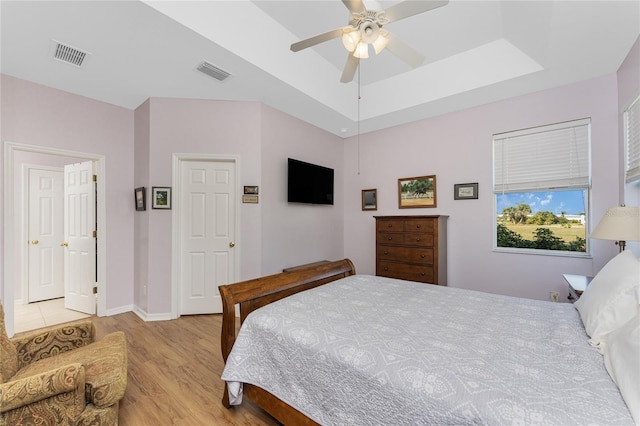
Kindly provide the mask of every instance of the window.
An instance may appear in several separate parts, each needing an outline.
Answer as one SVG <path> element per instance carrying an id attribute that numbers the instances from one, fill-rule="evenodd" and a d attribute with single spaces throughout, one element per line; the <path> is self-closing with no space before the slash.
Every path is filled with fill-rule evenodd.
<path id="1" fill-rule="evenodd" d="M 547 254 L 572 252 L 576 253 L 587 253 L 586 228 L 588 221 L 588 194 L 590 186 L 590 119 L 584 119 L 493 135 L 494 161 L 494 188 L 496 216 L 495 247 L 500 250 L 522 250 Z"/>
<path id="2" fill-rule="evenodd" d="M 626 184 L 640 180 L 640 97 L 638 97 L 629 107 L 624 113 L 625 144 L 626 158 L 625 178 Z"/>

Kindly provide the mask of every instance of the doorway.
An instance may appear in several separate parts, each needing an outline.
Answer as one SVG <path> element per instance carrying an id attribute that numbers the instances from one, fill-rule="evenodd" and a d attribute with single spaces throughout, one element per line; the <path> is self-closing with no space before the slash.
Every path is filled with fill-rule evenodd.
<path id="1" fill-rule="evenodd" d="M 222 312 L 222 307 L 218 286 L 235 282 L 239 274 L 238 229 L 239 220 L 238 195 L 238 159 L 234 157 L 225 157 L 200 154 L 174 155 L 173 184 L 178 196 L 174 206 L 172 221 L 174 248 L 172 255 L 173 269 L 172 285 L 173 293 L 173 311 L 175 319 L 181 315 Z"/>
<path id="2" fill-rule="evenodd" d="M 98 231 L 106 229 L 105 157 L 97 154 L 79 152 L 11 142 L 4 142 L 4 219 L 3 223 L 4 237 L 4 275 L 2 295 L 7 333 L 12 336 L 15 328 L 14 307 L 16 280 L 20 285 L 26 275 L 20 267 L 24 254 L 24 246 L 23 242 L 27 241 L 21 230 L 21 205 L 24 189 L 16 175 L 18 168 L 18 158 L 27 154 L 71 158 L 75 161 L 92 161 L 95 165 L 94 173 L 97 177 L 96 186 L 96 224 Z M 97 316 L 103 316 L 106 312 L 106 238 L 98 238 L 96 262 L 97 274 Z"/>

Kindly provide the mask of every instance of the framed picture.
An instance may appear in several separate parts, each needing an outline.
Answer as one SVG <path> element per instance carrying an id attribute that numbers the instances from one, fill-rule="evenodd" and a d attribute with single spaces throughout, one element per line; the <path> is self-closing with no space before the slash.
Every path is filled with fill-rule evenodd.
<path id="1" fill-rule="evenodd" d="M 135 205 L 136 211 L 145 211 L 146 209 L 146 192 L 145 187 L 138 187 L 140 188 L 135 188 L 134 192 L 135 196 Z"/>
<path id="2" fill-rule="evenodd" d="M 244 186 L 244 194 L 248 194 L 255 195 L 259 194 L 259 187 L 257 186 Z"/>
<path id="3" fill-rule="evenodd" d="M 474 199 L 478 199 L 478 183 L 466 183 L 462 184 L 454 184 L 454 200 Z"/>
<path id="4" fill-rule="evenodd" d="M 152 209 L 171 209 L 171 187 L 152 187 Z"/>
<path id="5" fill-rule="evenodd" d="M 437 206 L 436 191 L 436 175 L 424 176 L 398 179 L 398 190 L 399 208 L 431 208 Z"/>
<path id="6" fill-rule="evenodd" d="M 256 204 L 259 202 L 258 195 L 245 194 L 244 196 L 243 194 L 242 201 L 244 203 L 251 203 Z"/>
<path id="7" fill-rule="evenodd" d="M 367 189 L 362 191 L 362 210 L 373 210 L 371 211 L 377 210 L 377 189 Z"/>

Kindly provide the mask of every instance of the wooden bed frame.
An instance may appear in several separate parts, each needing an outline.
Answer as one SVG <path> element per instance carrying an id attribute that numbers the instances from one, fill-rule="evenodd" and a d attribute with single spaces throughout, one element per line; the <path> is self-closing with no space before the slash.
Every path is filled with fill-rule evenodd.
<path id="1" fill-rule="evenodd" d="M 355 268 L 349 258 L 332 262 L 321 262 L 305 266 L 291 268 L 286 272 L 219 287 L 222 298 L 223 310 L 221 342 L 222 354 L 225 364 L 236 339 L 239 326 L 251 312 L 263 306 L 293 294 L 325 284 L 355 274 Z M 316 425 L 318 424 L 300 412 L 263 389 L 249 384 L 244 384 L 243 394 L 283 424 L 306 425 Z M 226 408 L 231 408 L 226 382 L 222 402 Z M 236 303 L 240 308 L 240 324 L 236 323 Z"/>

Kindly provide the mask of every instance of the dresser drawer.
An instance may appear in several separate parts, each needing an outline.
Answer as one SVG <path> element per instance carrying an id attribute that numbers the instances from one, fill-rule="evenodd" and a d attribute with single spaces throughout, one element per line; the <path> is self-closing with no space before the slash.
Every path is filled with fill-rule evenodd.
<path id="1" fill-rule="evenodd" d="M 434 284 L 434 270 L 433 266 L 426 266 L 410 265 L 398 263 L 379 261 L 377 264 L 377 268 L 376 275 L 400 279 Z"/>
<path id="2" fill-rule="evenodd" d="M 423 219 L 421 220 L 408 220 L 404 221 L 404 231 L 408 232 L 433 233 L 435 228 L 435 221 L 431 219 Z"/>
<path id="3" fill-rule="evenodd" d="M 376 228 L 378 232 L 383 231 L 396 232 L 400 232 L 404 231 L 404 220 L 384 220 L 382 221 L 376 221 Z"/>
<path id="4" fill-rule="evenodd" d="M 418 263 L 424 265 L 434 265 L 434 248 L 418 248 L 400 247 L 379 245 L 377 248 L 377 258 L 383 260 L 389 260 L 400 261 L 410 263 Z"/>
<path id="5" fill-rule="evenodd" d="M 411 245 L 425 247 L 434 247 L 434 235 L 432 234 L 404 233 L 404 237 L 403 242 L 406 245 Z"/>
<path id="6" fill-rule="evenodd" d="M 405 234 L 401 233 L 378 232 L 377 238 L 378 238 L 377 244 L 404 244 L 405 240 Z"/>

